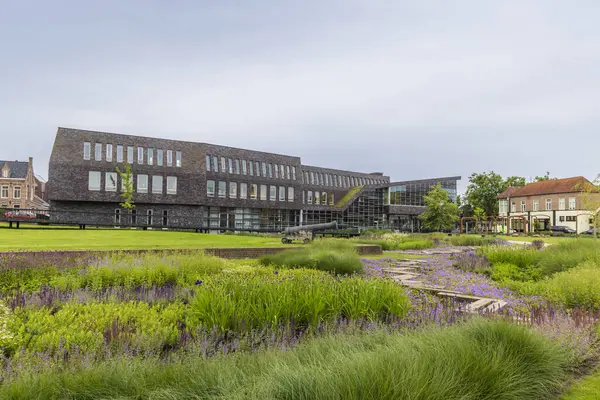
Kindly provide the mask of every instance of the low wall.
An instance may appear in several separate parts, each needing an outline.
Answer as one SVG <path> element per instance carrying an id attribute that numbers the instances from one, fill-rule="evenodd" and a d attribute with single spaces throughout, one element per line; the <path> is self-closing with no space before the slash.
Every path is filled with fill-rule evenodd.
<path id="1" fill-rule="evenodd" d="M 300 246 L 290 247 L 274 247 L 256 248 L 252 247 L 240 248 L 216 248 L 194 249 L 148 249 L 126 250 L 76 250 L 52 251 L 0 252 L 0 268 L 54 265 L 66 267 L 79 264 L 93 258 L 102 257 L 115 253 L 124 254 L 144 254 L 148 253 L 157 254 L 167 254 L 180 253 L 191 254 L 200 252 L 226 259 L 258 258 L 265 255 L 277 253 L 286 250 L 302 248 Z M 383 249 L 378 245 L 357 245 L 355 247 L 360 255 L 372 255 L 381 254 Z"/>

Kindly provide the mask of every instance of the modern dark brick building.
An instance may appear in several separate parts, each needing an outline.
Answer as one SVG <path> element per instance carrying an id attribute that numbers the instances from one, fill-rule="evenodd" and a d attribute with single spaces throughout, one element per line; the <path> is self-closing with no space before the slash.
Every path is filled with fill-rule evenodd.
<path id="1" fill-rule="evenodd" d="M 159 228 L 267 230 L 279 230 L 288 226 L 334 221 L 349 227 L 387 226 L 393 221 L 392 226 L 403 229 L 418 229 L 414 217 L 423 210 L 422 204 L 409 204 L 410 210 L 398 208 L 400 197 L 392 195 L 395 186 L 381 173 L 362 173 L 303 165 L 299 157 L 208 144 L 63 128 L 59 127 L 50 158 L 48 192 L 52 222 L 116 226 L 137 226 Z M 135 210 L 130 213 L 121 208 L 122 180 L 116 168 L 123 169 L 128 162 L 132 168 Z M 456 196 L 456 181 L 460 177 L 444 178 L 450 194 Z M 410 187 L 410 182 L 400 182 L 398 186 Z"/>

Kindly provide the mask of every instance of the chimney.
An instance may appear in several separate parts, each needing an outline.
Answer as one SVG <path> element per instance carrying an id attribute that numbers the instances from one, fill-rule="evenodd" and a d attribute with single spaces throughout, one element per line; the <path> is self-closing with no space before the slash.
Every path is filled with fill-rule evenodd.
<path id="1" fill-rule="evenodd" d="M 33 157 L 29 157 L 29 164 L 32 164 L 33 160 Z"/>

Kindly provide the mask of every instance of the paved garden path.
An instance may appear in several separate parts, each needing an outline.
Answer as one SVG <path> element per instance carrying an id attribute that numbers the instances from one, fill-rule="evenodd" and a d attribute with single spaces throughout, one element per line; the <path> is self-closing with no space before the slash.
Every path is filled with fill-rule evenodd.
<path id="1" fill-rule="evenodd" d="M 461 310 L 472 313 L 481 313 L 498 311 L 507 304 L 506 300 L 470 295 L 451 290 L 441 286 L 425 283 L 420 279 L 423 271 L 429 267 L 431 260 L 423 259 L 398 259 L 391 260 L 389 265 L 382 270 L 392 275 L 392 278 L 402 285 L 411 288 L 433 292 L 436 296 L 452 298 L 461 304 Z M 465 247 L 461 248 L 444 248 L 405 252 L 407 254 L 429 256 L 451 256 L 458 253 L 469 251 L 473 251 L 474 247 Z"/>

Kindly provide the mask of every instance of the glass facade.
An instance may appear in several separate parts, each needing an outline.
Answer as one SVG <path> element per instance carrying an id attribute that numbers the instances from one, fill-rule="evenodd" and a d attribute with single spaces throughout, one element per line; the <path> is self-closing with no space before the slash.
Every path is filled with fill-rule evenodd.
<path id="1" fill-rule="evenodd" d="M 424 196 L 438 183 L 440 183 L 442 188 L 447 191 L 452 201 L 456 203 L 457 197 L 457 178 L 442 178 L 440 179 L 436 179 L 419 181 L 407 182 L 390 186 L 389 191 L 389 205 L 396 205 L 419 206 L 425 206 Z"/>

